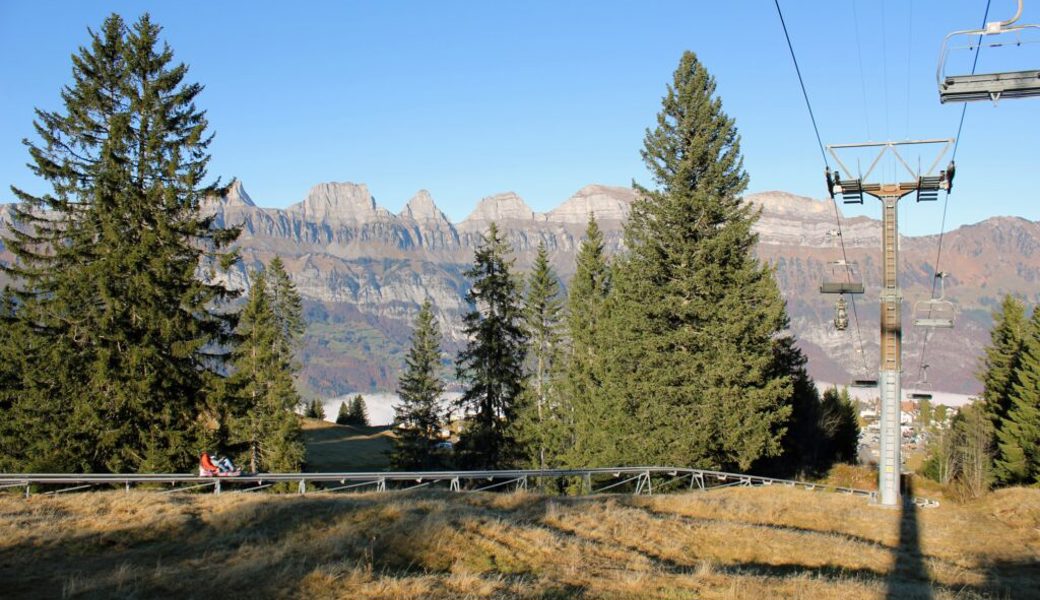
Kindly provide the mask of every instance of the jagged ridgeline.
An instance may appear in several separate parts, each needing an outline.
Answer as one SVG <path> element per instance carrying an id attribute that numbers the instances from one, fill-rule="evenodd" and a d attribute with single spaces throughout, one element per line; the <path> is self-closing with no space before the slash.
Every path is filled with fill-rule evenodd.
<path id="1" fill-rule="evenodd" d="M 461 275 L 471 260 L 477 236 L 493 218 L 514 247 L 519 271 L 531 268 L 539 240 L 545 240 L 554 271 L 569 285 L 587 215 L 594 213 L 604 234 L 606 253 L 614 255 L 621 246 L 621 227 L 634 197 L 632 189 L 590 184 L 546 214 L 533 212 L 515 193 L 485 197 L 464 221 L 452 224 L 425 190 L 415 195 L 397 215 L 378 206 L 365 184 L 328 183 L 315 186 L 304 201 L 285 209 L 262 208 L 254 203 L 241 182 L 235 182 L 224 198 L 204 204 L 220 223 L 243 226 L 237 243 L 244 261 L 228 275 L 232 287 L 246 288 L 245 271 L 280 255 L 304 299 L 308 324 L 302 359 L 303 392 L 325 397 L 366 390 L 392 391 L 419 305 L 428 293 L 450 349 L 458 342 L 467 280 Z M 1006 292 L 1037 302 L 1040 296 L 1040 224 L 1017 217 L 996 217 L 946 233 L 943 260 L 949 260 L 947 290 L 960 309 L 957 332 L 935 332 L 929 344 L 933 359 L 928 376 L 937 390 L 961 393 L 979 392 L 974 373 L 991 326 L 991 313 Z M 819 282 L 829 276 L 826 262 L 842 258 L 833 237 L 833 209 L 831 203 L 774 191 L 747 195 L 746 199 L 764 209 L 755 229 L 759 236 L 756 254 L 776 266 L 776 278 L 787 304 L 792 328 L 809 358 L 809 371 L 817 380 L 841 382 L 860 375 L 851 330 L 840 334 L 830 327 L 832 305 L 817 293 Z M 880 222 L 864 217 L 845 219 L 844 236 L 850 259 L 862 266 L 869 294 L 858 305 L 867 357 L 877 354 L 877 303 L 869 295 L 871 283 L 880 281 Z M 914 300 L 929 297 L 935 237 L 903 237 L 900 256 L 907 315 Z M 908 326 L 903 333 L 911 367 L 921 342 L 920 331 Z M 0 243 L 0 262 L 9 264 L 14 257 Z M 0 218 L 8 224 L 11 205 L 0 205 Z"/>
<path id="2" fill-rule="evenodd" d="M 465 220 L 452 224 L 425 190 L 417 193 L 397 215 L 377 205 L 365 184 L 328 183 L 315 186 L 303 201 L 283 210 L 257 207 L 239 182 L 223 198 L 206 206 L 221 222 L 243 226 L 238 243 L 244 261 L 231 276 L 233 286 L 244 286 L 243 271 L 279 254 L 304 297 L 309 324 L 302 359 L 305 391 L 324 396 L 371 390 L 392 391 L 418 308 L 428 294 L 450 350 L 459 342 L 467 281 L 462 273 L 470 264 L 479 236 L 493 219 L 514 249 L 519 272 L 531 269 L 540 240 L 546 244 L 554 271 L 569 285 L 588 213 L 595 215 L 603 232 L 606 253 L 613 256 L 622 245 L 622 225 L 636 194 L 629 188 L 587 185 L 550 212 L 536 213 L 513 193 L 484 197 Z M 992 310 L 1007 291 L 1037 301 L 1040 292 L 1040 224 L 1022 218 L 998 217 L 946 233 L 943 262 L 948 266 L 947 292 L 960 310 L 957 332 L 935 332 L 930 341 L 930 379 L 937 390 L 964 393 L 979 391 L 973 374 L 988 336 Z M 826 262 L 842 258 L 831 231 L 835 228 L 831 203 L 774 191 L 747 195 L 746 199 L 764 210 L 753 230 L 760 236 L 755 254 L 776 267 L 777 278 L 799 345 L 809 355 L 809 371 L 817 380 L 841 382 L 862 374 L 851 331 L 833 332 L 831 303 L 817 293 L 820 281 L 830 276 Z M 869 294 L 857 305 L 868 358 L 877 353 L 878 307 L 869 290 L 880 281 L 880 222 L 864 217 L 845 219 L 844 236 L 850 259 L 861 266 Z M 935 237 L 903 237 L 901 248 L 905 314 L 909 314 L 914 300 L 928 297 L 932 279 L 930 261 L 934 260 Z M 920 331 L 908 326 L 903 333 L 909 362 L 922 341 Z"/>

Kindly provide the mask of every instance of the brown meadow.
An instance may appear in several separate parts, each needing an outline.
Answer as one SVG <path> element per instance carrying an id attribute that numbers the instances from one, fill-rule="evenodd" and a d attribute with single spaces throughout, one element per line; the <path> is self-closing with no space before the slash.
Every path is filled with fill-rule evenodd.
<path id="1" fill-rule="evenodd" d="M 929 598 L 1040 598 L 1040 489 L 1005 489 L 969 503 L 944 502 L 939 508 L 891 510 L 869 505 L 864 498 L 776 487 L 727 489 L 656 496 L 547 497 L 536 493 L 457 493 L 434 491 L 373 494 L 314 493 L 305 495 L 201 494 L 161 495 L 150 492 L 104 492 L 25 498 L 13 494 L 0 496 L 0 597 L 115 597 L 502 598 L 660 598 L 802 598 L 806 599 Z"/>

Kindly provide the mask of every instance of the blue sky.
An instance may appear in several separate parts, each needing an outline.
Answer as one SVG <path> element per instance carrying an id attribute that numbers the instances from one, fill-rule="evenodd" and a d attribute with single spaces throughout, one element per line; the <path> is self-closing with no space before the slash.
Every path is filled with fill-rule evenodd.
<path id="1" fill-rule="evenodd" d="M 662 95 L 684 49 L 694 50 L 716 78 L 724 107 L 739 127 L 751 192 L 777 189 L 819 198 L 825 194 L 821 158 L 773 3 L 766 0 L 730 2 L 475 2 L 69 2 L 0 0 L 0 201 L 12 200 L 6 184 L 42 191 L 25 166 L 27 154 L 19 140 L 32 134 L 33 108 L 59 109 L 59 89 L 70 81 L 70 56 L 111 11 L 132 20 L 147 10 L 161 26 L 178 59 L 191 65 L 189 78 L 207 86 L 199 101 L 216 133 L 210 174 L 227 179 L 238 176 L 258 205 L 281 207 L 301 200 L 313 184 L 326 181 L 366 182 L 380 205 L 397 212 L 419 188 L 427 188 L 452 221 L 464 219 L 483 195 L 517 191 L 536 211 L 550 210 L 588 182 L 621 185 L 649 182 L 639 156 L 644 129 L 652 124 Z M 985 0 L 789 0 L 781 2 L 825 144 L 885 139 L 953 137 L 962 106 L 940 104 L 934 87 L 939 44 L 946 32 L 980 26 Z M 999 214 L 1040 220 L 1037 187 L 1027 184 L 1040 166 L 1040 99 L 969 104 L 958 154 L 958 178 L 949 206 L 948 228 Z M 942 205 L 905 202 L 901 217 L 905 234 L 938 233 Z M 979 70 L 1040 65 L 1040 45 L 1014 52 L 984 49 Z M 991 21 L 1014 13 L 1013 0 L 993 0 Z M 1040 3 L 1028 2 L 1022 22 L 1040 22 Z M 876 201 L 845 212 L 878 216 Z"/>

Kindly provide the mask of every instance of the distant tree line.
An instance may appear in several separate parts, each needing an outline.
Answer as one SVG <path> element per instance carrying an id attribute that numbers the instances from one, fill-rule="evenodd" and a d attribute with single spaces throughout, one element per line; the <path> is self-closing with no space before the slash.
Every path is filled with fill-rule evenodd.
<path id="1" fill-rule="evenodd" d="M 367 406 L 362 395 L 357 393 L 349 402 L 343 401 L 340 405 L 337 416 L 336 423 L 342 425 L 363 426 L 369 426 L 369 421 L 367 411 Z"/>
<path id="2" fill-rule="evenodd" d="M 952 483 L 968 496 L 976 497 L 995 485 L 1027 485 L 1040 483 L 1040 306 L 1033 307 L 1032 316 L 1028 318 L 1025 304 L 1009 294 L 995 313 L 990 345 L 986 349 L 978 375 L 983 387 L 981 398 L 960 410 L 948 425 L 933 428 L 929 459 L 926 465 L 926 474 L 942 483 Z"/>
<path id="3" fill-rule="evenodd" d="M 278 258 L 262 271 L 251 274 L 252 285 L 241 309 L 219 275 L 239 259 L 229 248 L 239 230 L 221 227 L 201 210 L 204 199 L 222 193 L 216 183 L 205 184 L 211 139 L 205 114 L 194 105 L 203 86 L 185 81 L 187 66 L 173 63 L 173 51 L 159 40 L 160 28 L 146 15 L 130 26 L 113 14 L 73 57 L 72 82 L 61 90 L 62 110 L 36 112 L 36 141 L 26 140 L 31 170 L 51 188 L 40 196 L 13 187 L 20 202 L 13 210 L 13 221 L 3 241 L 17 259 L 2 269 L 14 283 L 0 294 L 0 470 L 47 472 L 166 472 L 191 470 L 203 450 L 230 454 L 252 470 L 297 470 L 304 459 L 298 420 L 292 412 L 300 401 L 293 386 L 293 357 L 303 326 L 300 299 Z"/>
<path id="4" fill-rule="evenodd" d="M 713 79 L 692 52 L 686 52 L 666 93 L 655 127 L 647 131 L 642 154 L 656 186 L 641 188 L 625 228 L 625 251 L 608 263 L 601 231 L 591 214 L 577 258 L 576 273 L 565 298 L 549 265 L 549 250 L 542 241 L 531 272 L 524 278 L 515 273 L 510 244 L 492 223 L 475 252 L 467 298 L 470 308 L 463 321 L 466 344 L 454 361 L 464 394 L 449 410 L 444 406 L 439 329 L 428 301 L 420 310 L 401 379 L 396 416 L 398 434 L 392 462 L 399 469 L 438 468 L 448 461 L 466 468 L 581 467 L 652 464 L 788 474 L 822 472 L 836 461 L 854 461 L 858 436 L 857 414 L 849 397 L 834 390 L 821 395 L 805 370 L 806 360 L 788 332 L 788 316 L 770 267 L 754 258 L 756 210 L 740 197 L 747 184 L 734 123 L 722 110 Z M 461 427 L 453 454 L 437 452 L 452 412 Z"/>

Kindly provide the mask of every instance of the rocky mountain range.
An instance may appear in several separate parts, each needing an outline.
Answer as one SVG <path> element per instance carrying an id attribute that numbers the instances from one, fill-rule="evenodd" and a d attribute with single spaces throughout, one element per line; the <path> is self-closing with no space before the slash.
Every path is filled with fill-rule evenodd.
<path id="1" fill-rule="evenodd" d="M 308 325 L 302 356 L 301 386 L 311 395 L 328 397 L 350 392 L 393 391 L 414 316 L 425 297 L 433 301 L 451 354 L 461 343 L 461 314 L 465 311 L 466 271 L 481 235 L 494 220 L 514 247 L 518 272 L 529 268 L 539 242 L 545 241 L 555 268 L 565 285 L 573 273 L 575 257 L 589 214 L 595 214 L 612 255 L 622 248 L 622 225 L 636 196 L 632 189 L 589 184 L 550 212 L 536 213 L 514 192 L 482 198 L 472 213 L 460 223 L 451 223 L 425 189 L 418 192 L 397 215 L 377 205 L 365 184 L 325 183 L 313 187 L 304 200 L 285 209 L 260 208 L 236 181 L 224 196 L 205 206 L 221 224 L 242 226 L 239 248 L 243 259 L 228 276 L 232 286 L 247 289 L 251 272 L 280 255 L 304 298 Z M 946 296 L 958 307 L 957 329 L 930 332 L 923 361 L 924 334 L 912 326 L 913 303 L 929 298 L 939 236 L 903 237 L 900 244 L 901 284 L 904 296 L 904 381 L 912 385 L 920 379 L 922 361 L 929 366 L 927 389 L 970 394 L 979 390 L 974 374 L 987 339 L 992 311 L 1006 292 L 1016 293 L 1033 304 L 1040 302 L 1040 223 L 1012 217 L 997 217 L 944 234 L 941 267 L 946 273 Z M 821 381 L 842 382 L 876 368 L 878 345 L 878 287 L 880 279 L 880 222 L 866 217 L 842 219 L 842 236 L 848 261 L 855 263 L 868 291 L 858 298 L 850 329 L 837 333 L 831 324 L 834 298 L 818 294 L 820 281 L 841 275 L 828 264 L 841 258 L 833 203 L 779 192 L 748 195 L 746 200 L 761 208 L 757 255 L 775 267 L 777 280 L 788 304 L 792 329 L 809 358 L 810 373 Z"/>

